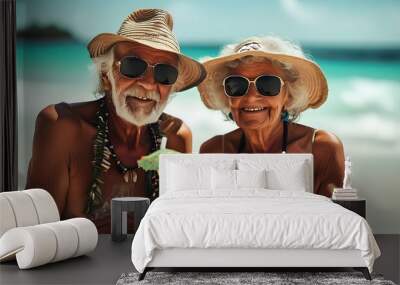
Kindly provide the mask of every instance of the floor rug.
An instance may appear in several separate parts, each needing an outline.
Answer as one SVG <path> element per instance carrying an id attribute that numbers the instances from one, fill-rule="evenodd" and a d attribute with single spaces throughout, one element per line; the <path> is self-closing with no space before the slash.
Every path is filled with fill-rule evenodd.
<path id="1" fill-rule="evenodd" d="M 139 273 L 130 273 L 122 274 L 116 283 L 117 285 L 150 284 L 155 284 L 159 285 L 168 284 L 175 285 L 198 284 L 229 285 L 260 284 L 275 285 L 279 284 L 286 285 L 309 284 L 339 285 L 352 284 L 364 284 L 395 285 L 393 281 L 386 280 L 380 275 L 376 275 L 372 274 L 372 281 L 366 280 L 361 272 L 165 272 L 149 271 L 146 275 L 144 280 L 138 281 Z"/>

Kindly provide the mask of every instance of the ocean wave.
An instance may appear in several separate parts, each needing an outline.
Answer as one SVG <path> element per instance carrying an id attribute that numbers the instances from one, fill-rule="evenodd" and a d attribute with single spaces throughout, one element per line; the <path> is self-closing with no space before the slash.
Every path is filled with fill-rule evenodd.
<path id="1" fill-rule="evenodd" d="M 358 110 L 360 109 L 364 110 L 367 109 L 372 110 L 370 109 L 380 110 L 384 112 L 394 112 L 399 110 L 400 97 L 397 95 L 400 94 L 400 81 L 384 80 L 365 78 L 352 78 L 347 81 L 341 82 L 342 86 L 338 91 L 338 95 L 341 101 L 346 107 Z M 334 84 L 333 88 L 335 88 Z"/>

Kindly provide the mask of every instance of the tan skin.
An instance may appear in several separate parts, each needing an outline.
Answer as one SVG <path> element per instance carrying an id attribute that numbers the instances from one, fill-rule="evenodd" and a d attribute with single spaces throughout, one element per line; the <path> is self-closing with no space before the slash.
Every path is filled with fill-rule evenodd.
<path id="1" fill-rule="evenodd" d="M 93 151 L 93 140 L 96 134 L 96 113 L 99 109 L 99 100 L 95 101 L 72 104 L 64 104 L 51 105 L 42 110 L 37 117 L 34 138 L 32 156 L 29 166 L 26 188 L 39 187 L 48 190 L 55 200 L 62 218 L 86 217 L 85 210 L 87 203 L 87 190 L 91 182 Z M 138 127 L 122 119 L 115 113 L 115 109 L 111 99 L 111 85 L 107 75 L 103 73 L 102 78 L 106 96 L 106 102 L 110 114 L 108 123 L 111 141 L 119 158 L 124 165 L 132 167 L 137 165 L 137 160 L 150 153 L 152 142 L 151 136 L 147 126 Z M 145 90 L 155 90 L 159 92 L 161 101 L 167 100 L 171 92 L 171 86 L 161 85 L 154 81 L 152 69 L 148 69 L 146 74 L 142 77 L 137 79 L 128 79 L 120 75 L 116 62 L 125 55 L 136 55 L 151 64 L 162 63 L 169 63 L 177 66 L 177 59 L 175 55 L 169 53 L 130 43 L 118 43 L 114 49 L 115 58 L 113 72 L 117 89 L 123 91 L 134 85 L 139 86 Z M 108 171 L 103 173 L 104 184 L 102 188 L 104 201 L 108 201 L 122 189 L 125 195 L 136 196 L 145 196 L 145 172 L 141 169 L 137 169 L 138 178 L 135 184 L 124 183 L 123 176 L 117 170 L 113 162 L 111 167 Z M 160 125 L 160 129 L 167 137 L 167 147 L 183 153 L 190 153 L 192 149 L 192 135 L 190 130 L 180 119 L 167 115 Z M 134 99 L 129 103 L 131 107 L 148 109 L 156 102 L 144 102 Z M 109 216 L 107 219 L 95 221 L 100 232 L 109 232 Z"/>
<path id="2" fill-rule="evenodd" d="M 243 152 L 248 153 L 282 153 L 282 141 L 283 125 L 280 117 L 282 111 L 290 101 L 285 84 L 277 96 L 265 97 L 258 93 L 254 84 L 251 84 L 246 95 L 239 98 L 229 98 L 230 107 L 233 118 L 239 128 L 226 134 L 216 136 L 203 143 L 200 148 L 200 153 L 237 153 L 241 136 L 245 135 L 245 144 Z M 288 138 L 287 153 L 301 153 L 312 152 L 314 159 L 314 193 L 331 197 L 334 187 L 342 187 L 344 173 L 344 154 L 342 142 L 333 134 L 319 129 L 311 146 L 312 136 L 314 129 L 297 123 L 289 123 L 288 128 Z M 258 62 L 254 63 L 242 63 L 236 68 L 231 70 L 230 75 L 241 75 L 252 80 L 261 75 L 275 75 L 281 77 L 285 82 L 285 77 L 281 70 L 276 68 L 267 62 Z M 265 107 L 263 111 L 250 112 L 245 110 L 246 107 Z"/>

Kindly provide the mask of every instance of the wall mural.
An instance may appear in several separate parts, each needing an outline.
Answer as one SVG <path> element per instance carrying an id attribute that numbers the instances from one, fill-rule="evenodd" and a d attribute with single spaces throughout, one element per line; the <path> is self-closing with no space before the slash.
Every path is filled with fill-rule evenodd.
<path id="1" fill-rule="evenodd" d="M 144 196 L 152 200 L 158 196 L 157 156 L 162 152 L 204 153 L 314 153 L 314 192 L 330 197 L 334 187 L 342 187 L 346 156 L 350 156 L 353 164 L 352 186 L 359 189 L 370 200 L 371 224 L 375 230 L 385 232 L 398 222 L 388 219 L 386 226 L 373 217 L 383 196 L 376 194 L 378 184 L 370 174 L 385 180 L 384 192 L 389 194 L 399 181 L 393 170 L 400 161 L 398 110 L 400 85 L 400 53 L 383 42 L 379 47 L 367 47 L 343 37 L 333 44 L 329 43 L 316 31 L 314 36 L 292 34 L 277 26 L 253 30 L 238 26 L 237 34 L 232 32 L 218 38 L 218 32 L 197 23 L 193 29 L 199 33 L 190 32 L 185 24 L 202 18 L 187 19 L 180 6 L 154 1 L 154 6 L 140 7 L 123 2 L 114 14 L 95 27 L 85 26 L 83 21 L 90 5 L 76 0 L 73 4 L 41 0 L 32 7 L 27 0 L 19 2 L 17 7 L 18 25 L 17 57 L 19 126 L 19 188 L 44 188 L 52 194 L 63 218 L 86 216 L 94 221 L 100 232 L 110 232 L 110 199 L 119 196 Z M 105 3 L 87 17 L 104 17 L 110 7 Z M 271 5 L 286 17 L 296 17 L 276 0 Z M 58 10 L 61 4 L 76 20 L 61 16 Z M 386 196 L 385 206 L 394 209 L 390 196 Z M 312 19 L 300 19 L 306 27 Z M 189 2 L 193 7 L 201 10 L 196 2 Z M 236 15 L 241 9 L 228 8 Z M 140 10 L 149 7 L 163 8 Z"/>

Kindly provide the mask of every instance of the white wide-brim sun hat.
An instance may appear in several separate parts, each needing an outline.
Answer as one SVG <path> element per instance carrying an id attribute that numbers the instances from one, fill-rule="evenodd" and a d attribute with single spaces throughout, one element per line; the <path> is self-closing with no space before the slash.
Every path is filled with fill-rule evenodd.
<path id="1" fill-rule="evenodd" d="M 252 38 L 236 45 L 230 45 L 223 51 L 223 55 L 215 58 L 202 61 L 208 75 L 198 87 L 203 102 L 209 109 L 220 110 L 226 113 L 230 113 L 229 102 L 229 98 L 225 95 L 223 87 L 223 77 L 221 77 L 222 70 L 226 69 L 227 64 L 241 58 L 250 57 L 266 58 L 272 61 L 277 61 L 286 65 L 296 72 L 296 83 L 302 84 L 308 97 L 308 103 L 304 104 L 301 111 L 311 108 L 317 108 L 323 104 L 326 100 L 328 95 L 328 88 L 327 81 L 320 67 L 314 62 L 306 58 L 301 50 L 286 45 L 288 42 L 272 37 L 267 37 L 263 38 Z M 265 41 L 265 39 L 274 39 L 271 41 Z M 291 94 L 293 98 L 297 94 Z"/>
<path id="2" fill-rule="evenodd" d="M 131 42 L 141 44 L 151 48 L 168 52 L 177 55 L 179 59 L 178 76 L 175 86 L 175 92 L 183 91 L 192 87 L 196 86 L 205 78 L 206 74 L 205 70 L 202 64 L 184 55 L 180 52 L 180 48 L 175 36 L 172 32 L 173 24 L 172 16 L 166 11 L 159 9 L 142 9 L 133 12 L 124 20 L 117 34 L 109 33 L 103 33 L 96 36 L 91 40 L 87 46 L 91 58 L 95 58 L 104 54 L 114 45 L 119 42 Z"/>

